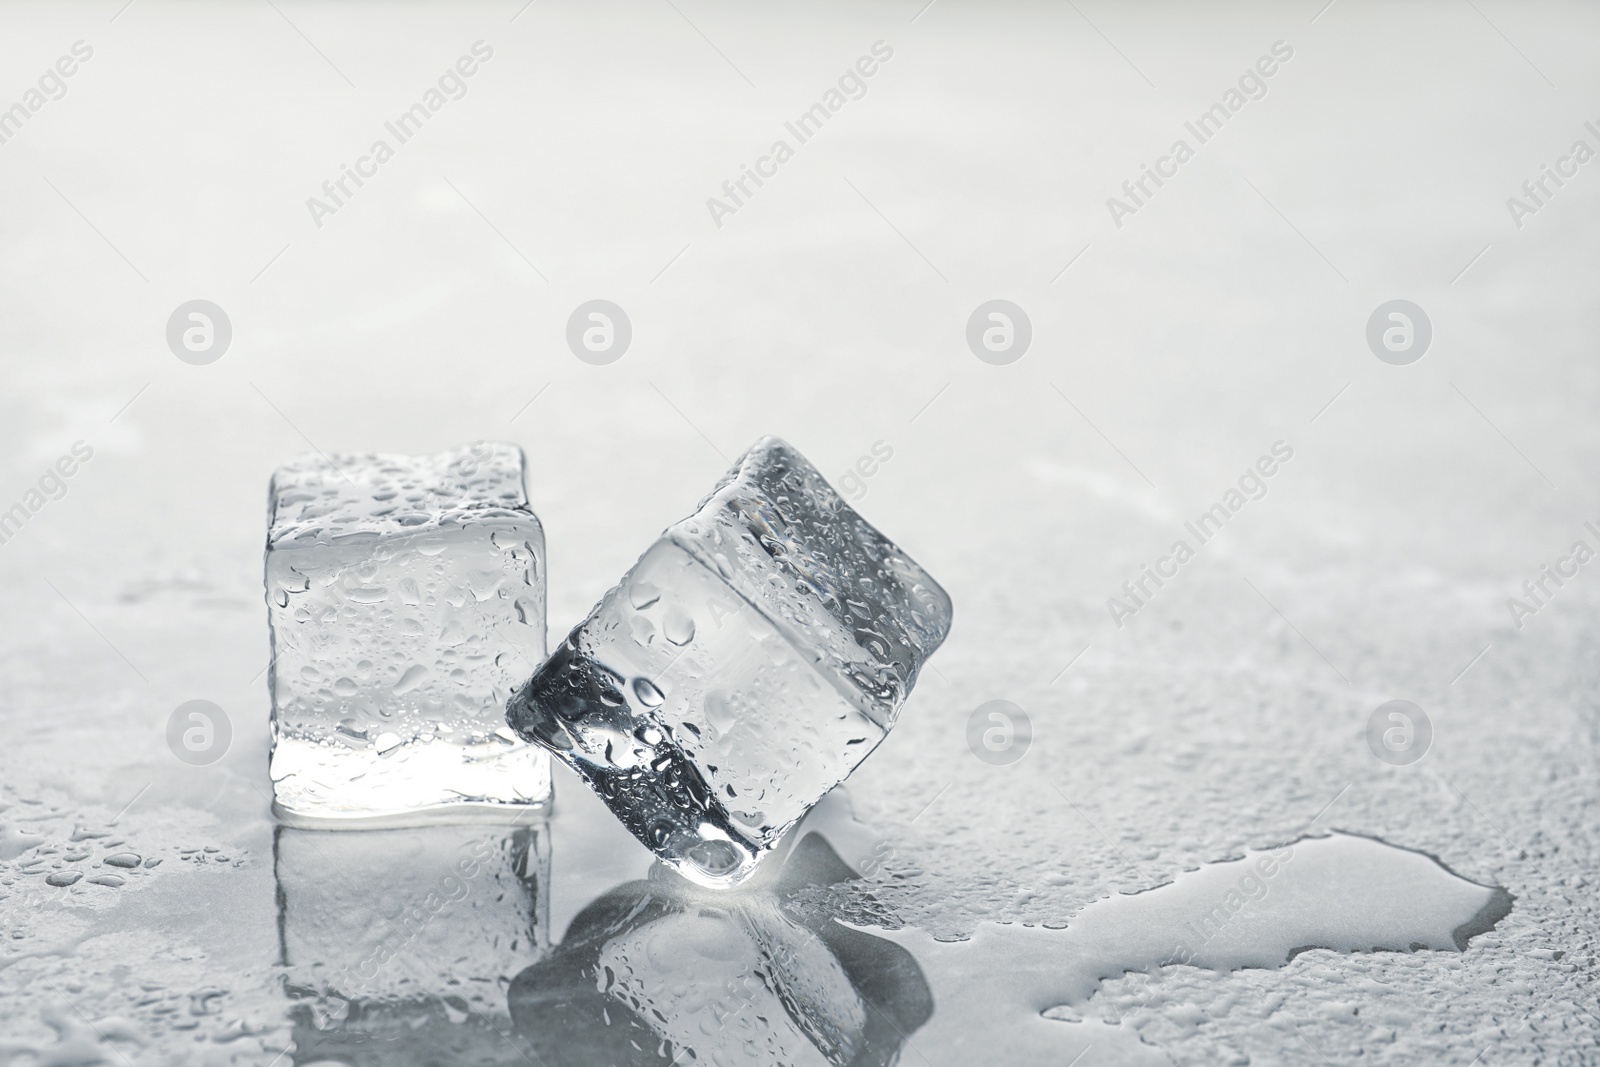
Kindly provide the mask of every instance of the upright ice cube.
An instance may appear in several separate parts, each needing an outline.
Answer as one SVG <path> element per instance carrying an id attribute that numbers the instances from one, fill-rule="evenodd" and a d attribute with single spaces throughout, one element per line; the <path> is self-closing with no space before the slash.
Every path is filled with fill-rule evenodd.
<path id="1" fill-rule="evenodd" d="M 502 709 L 511 688 L 543 659 L 546 648 L 543 532 L 524 494 L 522 450 L 511 444 L 481 443 L 432 456 L 308 455 L 277 470 L 271 482 L 266 580 L 273 658 L 269 679 L 273 706 L 273 745 L 270 769 L 278 815 L 295 825 L 404 825 L 487 813 L 512 813 L 549 802 L 549 757 L 519 740 L 506 728 Z"/>
<path id="2" fill-rule="evenodd" d="M 950 599 L 925 571 L 848 506 L 796 449 L 770 436 L 747 452 L 692 515 L 670 527 L 519 691 L 508 704 L 508 720 L 522 737 L 543 744 L 574 767 L 635 836 L 689 879 L 714 888 L 737 885 L 808 809 L 855 768 L 891 728 L 923 664 L 949 632 Z"/>

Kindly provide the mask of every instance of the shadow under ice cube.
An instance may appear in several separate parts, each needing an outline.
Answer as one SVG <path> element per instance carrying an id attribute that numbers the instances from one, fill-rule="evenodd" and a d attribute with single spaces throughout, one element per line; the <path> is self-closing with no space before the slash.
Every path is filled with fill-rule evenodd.
<path id="1" fill-rule="evenodd" d="M 511 444 L 481 443 L 432 456 L 356 455 L 302 457 L 275 472 L 270 491 L 266 585 L 272 640 L 273 745 L 270 768 L 277 814 L 292 826 L 400 825 L 522 810 L 549 802 L 549 757 L 514 737 L 505 726 L 502 708 L 513 685 L 543 659 L 546 647 L 543 532 L 525 497 L 522 450 Z"/>
<path id="2" fill-rule="evenodd" d="M 850 508 L 797 450 L 770 436 L 748 451 L 692 515 L 670 527 L 509 702 L 507 719 L 522 737 L 543 744 L 575 769 L 638 839 L 690 880 L 715 888 L 739 884 L 815 802 L 854 769 L 891 728 L 924 662 L 945 638 L 952 618 L 949 597 L 921 567 Z"/>

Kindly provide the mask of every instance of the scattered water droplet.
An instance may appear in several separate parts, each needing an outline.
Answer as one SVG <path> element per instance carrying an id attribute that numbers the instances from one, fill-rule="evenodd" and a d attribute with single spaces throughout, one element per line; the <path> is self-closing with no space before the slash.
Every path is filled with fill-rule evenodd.
<path id="1" fill-rule="evenodd" d="M 397 695 L 402 695 L 417 687 L 429 673 L 427 667 L 419 664 L 414 664 L 406 669 L 394 686 L 392 691 Z"/>
<path id="2" fill-rule="evenodd" d="M 340 721 L 335 732 L 339 738 L 350 742 L 363 743 L 369 740 L 366 728 L 355 719 L 346 718 Z"/>
<path id="3" fill-rule="evenodd" d="M 41 834 L 31 833 L 14 828 L 0 828 L 0 861 L 8 861 L 14 859 L 30 849 L 44 842 L 46 838 Z"/>
<path id="4" fill-rule="evenodd" d="M 82 875 L 79 871 L 57 871 L 45 876 L 47 884 L 57 887 L 64 887 L 72 885 L 81 879 Z"/>
<path id="5" fill-rule="evenodd" d="M 526 597 L 517 597 L 513 604 L 519 623 L 526 625 L 539 625 L 542 621 L 542 616 L 533 601 Z"/>
<path id="6" fill-rule="evenodd" d="M 732 705 L 729 694 L 725 690 L 715 689 L 707 694 L 704 700 L 705 718 L 720 736 L 734 727 L 738 721 L 738 715 Z"/>
<path id="7" fill-rule="evenodd" d="M 641 703 L 648 707 L 658 707 L 664 702 L 665 698 L 663 694 L 652 681 L 643 677 L 634 679 L 633 690 L 636 697 Z"/>
<path id="8" fill-rule="evenodd" d="M 675 606 L 668 610 L 663 624 L 662 631 L 667 640 L 676 645 L 683 646 L 691 642 L 695 635 L 695 623 L 693 617 Z"/>

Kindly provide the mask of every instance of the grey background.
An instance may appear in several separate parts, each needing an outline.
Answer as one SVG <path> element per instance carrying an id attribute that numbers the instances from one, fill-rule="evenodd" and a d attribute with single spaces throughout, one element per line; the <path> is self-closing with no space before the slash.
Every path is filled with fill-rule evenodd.
<path id="1" fill-rule="evenodd" d="M 110 1062 L 270 1062 L 273 936 L 261 560 L 265 483 L 274 465 L 305 449 L 431 452 L 485 437 L 520 442 L 549 546 L 551 635 L 561 635 L 758 435 L 783 435 L 835 479 L 882 440 L 893 449 L 857 506 L 947 586 L 957 621 L 890 738 L 851 782 L 857 810 L 894 842 L 894 861 L 838 905 L 857 920 L 888 914 L 953 937 L 994 919 L 1063 923 L 1090 900 L 1325 826 L 1378 835 L 1515 894 L 1513 914 L 1461 956 L 1306 953 L 1281 971 L 1177 974 L 1139 1032 L 1174 1062 L 1397 1062 L 1573 1062 L 1594 1054 L 1596 581 L 1591 565 L 1518 630 L 1505 602 L 1600 519 L 1596 495 L 1595 228 L 1600 162 L 1589 163 L 1518 229 L 1505 202 L 1600 120 L 1599 11 L 1581 4 L 1170 4 L 742 6 L 720 4 L 204 5 L 109 1 L 0 9 L 0 108 L 81 39 L 95 54 L 1 150 L 0 508 L 12 504 L 78 439 L 95 455 L 0 551 L 0 825 L 66 843 L 75 827 L 112 821 L 166 864 L 121 890 L 51 890 L 0 867 L 0 1040 L 49 1045 L 53 1017 Z M 1104 203 L 1280 39 L 1295 56 L 1136 216 L 1115 227 Z M 304 204 L 480 38 L 495 56 L 347 205 L 316 228 Z M 1115 626 L 1105 603 L 1281 439 L 1295 456 L 1135 618 Z M 704 205 L 879 39 L 895 56 L 720 229 Z M 163 740 L 170 711 L 187 699 L 215 700 L 232 718 L 232 748 L 209 768 L 180 764 Z M 175 998 L 228 985 L 214 1028 L 268 1033 L 200 1047 L 139 1008 L 140 980 Z M 1371 710 L 1395 697 L 1416 701 L 1433 720 L 1432 750 L 1409 767 L 1380 763 L 1364 740 Z M 967 717 L 989 699 L 1013 700 L 1031 716 L 1033 746 L 1018 763 L 990 767 L 967 750 Z M 1017 302 L 1033 322 L 1031 349 L 1011 366 L 985 365 L 965 345 L 967 316 L 996 297 Z M 633 343 L 614 365 L 586 366 L 563 343 L 572 309 L 599 297 L 627 310 Z M 1382 364 L 1364 342 L 1371 310 L 1400 297 L 1427 310 L 1434 340 L 1415 365 Z M 209 367 L 180 363 L 164 342 L 172 309 L 199 297 L 230 315 L 232 347 Z M 98 1043 L 75 1019 L 127 1018 L 150 1045 Z M 210 846 L 229 859 L 204 871 L 177 853 Z"/>

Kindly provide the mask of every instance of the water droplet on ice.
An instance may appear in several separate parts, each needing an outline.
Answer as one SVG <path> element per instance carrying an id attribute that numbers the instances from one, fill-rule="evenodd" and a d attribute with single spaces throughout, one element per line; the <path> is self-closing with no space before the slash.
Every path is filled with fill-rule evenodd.
<path id="1" fill-rule="evenodd" d="M 82 876 L 80 872 L 68 870 L 64 871 L 54 872 L 46 876 L 47 884 L 57 887 L 64 887 L 72 885 L 80 880 Z"/>
<path id="2" fill-rule="evenodd" d="M 674 607 L 668 610 L 663 624 L 662 631 L 667 640 L 676 645 L 683 646 L 691 642 L 695 634 L 694 618 L 679 608 Z"/>
<path id="3" fill-rule="evenodd" d="M 629 596 L 630 602 L 635 609 L 640 610 L 647 608 L 657 602 L 660 596 L 660 589 L 652 583 L 644 581 L 633 581 L 629 587 Z"/>
<path id="4" fill-rule="evenodd" d="M 716 689 L 706 695 L 704 703 L 706 719 L 719 735 L 724 734 L 735 726 L 738 720 L 737 713 L 731 705 L 728 694 L 724 690 Z"/>
<path id="5" fill-rule="evenodd" d="M 402 744 L 401 738 L 394 732 L 387 731 L 378 735 L 372 745 L 379 756 L 386 756 Z"/>
<path id="6" fill-rule="evenodd" d="M 635 679 L 633 683 L 633 691 L 638 700 L 648 707 L 659 707 L 664 701 L 664 695 L 653 682 L 646 678 L 641 677 Z"/>

